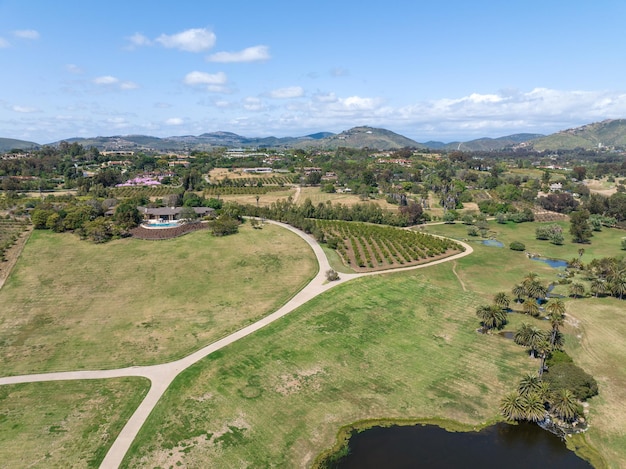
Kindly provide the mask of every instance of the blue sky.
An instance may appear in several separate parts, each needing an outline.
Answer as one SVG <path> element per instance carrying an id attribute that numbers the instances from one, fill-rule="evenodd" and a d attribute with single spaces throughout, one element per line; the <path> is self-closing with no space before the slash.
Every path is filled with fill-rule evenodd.
<path id="1" fill-rule="evenodd" d="M 0 0 L 0 136 L 49 143 L 66 138 L 136 134 L 159 136 L 192 135 L 221 130 L 248 136 L 298 136 L 321 131 L 339 132 L 361 124 L 385 128 L 422 142 L 430 140 L 452 141 L 525 132 L 548 133 L 610 118 L 626 118 L 626 27 L 626 2 L 620 0 L 578 1 L 399 1 L 253 1 L 67 0 Z"/>

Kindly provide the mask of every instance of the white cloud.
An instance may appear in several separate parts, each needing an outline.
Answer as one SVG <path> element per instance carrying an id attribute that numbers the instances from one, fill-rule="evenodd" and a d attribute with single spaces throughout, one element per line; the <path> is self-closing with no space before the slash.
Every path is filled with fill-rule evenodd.
<path id="1" fill-rule="evenodd" d="M 17 30 L 13 32 L 14 36 L 19 38 L 24 39 L 34 40 L 39 39 L 40 35 L 38 31 L 34 30 Z"/>
<path id="2" fill-rule="evenodd" d="M 165 122 L 167 125 L 178 126 L 182 125 L 184 122 L 182 118 L 174 117 L 166 120 Z"/>
<path id="3" fill-rule="evenodd" d="M 119 79 L 115 77 L 111 76 L 101 76 L 93 79 L 93 82 L 97 85 L 111 85 L 119 83 Z"/>
<path id="4" fill-rule="evenodd" d="M 281 88 L 269 92 L 269 97 L 276 99 L 289 99 L 301 97 L 304 95 L 304 91 L 302 87 L 296 86 Z"/>
<path id="5" fill-rule="evenodd" d="M 227 76 L 224 72 L 220 72 L 213 74 L 198 71 L 194 71 L 187 74 L 183 80 L 184 84 L 191 86 L 206 86 L 207 91 L 222 93 L 226 93 L 229 91 L 226 85 L 228 80 Z"/>
<path id="6" fill-rule="evenodd" d="M 121 90 L 130 90 L 140 88 L 137 84 L 131 81 L 122 81 L 118 78 L 110 75 L 103 76 L 97 77 L 92 80 L 94 84 L 103 87 L 120 89 Z"/>
<path id="7" fill-rule="evenodd" d="M 241 50 L 243 51 L 233 52 L 218 52 L 208 57 L 207 60 L 214 62 L 228 63 L 262 61 L 270 59 L 269 48 L 263 45 L 258 45 Z"/>
<path id="8" fill-rule="evenodd" d="M 210 49 L 214 46 L 216 39 L 215 33 L 203 28 L 197 28 L 195 29 L 191 29 L 172 35 L 161 34 L 155 41 L 167 48 L 172 48 L 192 52 L 199 52 Z"/>
<path id="9" fill-rule="evenodd" d="M 262 100 L 256 97 L 248 97 L 243 100 L 242 106 L 243 104 L 244 109 L 255 112 L 261 111 L 265 109 L 264 102 L 263 104 Z"/>
<path id="10" fill-rule="evenodd" d="M 10 43 L 5 39 L 1 37 L 0 38 L 0 48 L 6 48 L 10 47 Z"/>
<path id="11" fill-rule="evenodd" d="M 76 74 L 82 74 L 83 72 L 83 70 L 78 66 L 74 64 L 67 64 L 65 67 L 66 70 L 71 73 Z"/>
<path id="12" fill-rule="evenodd" d="M 13 111 L 21 113 L 32 113 L 37 112 L 39 111 L 35 108 L 26 106 L 15 105 L 11 107 Z"/>
<path id="13" fill-rule="evenodd" d="M 142 47 L 143 46 L 148 46 L 152 44 L 152 41 L 147 37 L 142 34 L 137 32 L 138 33 L 135 33 L 131 36 L 127 38 L 130 44 L 130 48 Z"/>
<path id="14" fill-rule="evenodd" d="M 318 93 L 313 96 L 313 97 L 315 101 L 322 103 L 329 103 L 336 102 L 338 99 L 335 93 L 330 93 L 324 94 Z"/>
<path id="15" fill-rule="evenodd" d="M 184 83 L 188 85 L 224 85 L 227 81 L 227 77 L 225 73 L 219 72 L 215 74 L 211 74 L 204 72 L 194 71 L 187 74 L 184 79 Z"/>

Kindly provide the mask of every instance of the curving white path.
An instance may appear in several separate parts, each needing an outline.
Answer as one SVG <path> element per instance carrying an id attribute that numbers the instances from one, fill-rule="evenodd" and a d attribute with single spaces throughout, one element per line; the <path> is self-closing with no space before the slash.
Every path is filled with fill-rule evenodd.
<path id="1" fill-rule="evenodd" d="M 322 248 L 313 237 L 284 223 L 269 221 L 293 232 L 303 238 L 313 250 L 319 265 L 319 272 L 302 290 L 278 310 L 254 323 L 219 340 L 179 360 L 157 365 L 131 367 L 109 370 L 59 372 L 6 377 L 0 379 L 0 385 L 36 382 L 70 380 L 115 378 L 122 377 L 145 377 L 152 382 L 148 393 L 124 427 L 109 450 L 100 467 L 104 469 L 118 468 L 139 431 L 162 396 L 177 375 L 206 356 L 242 338 L 247 336 L 286 315 L 318 295 L 338 285 L 359 277 L 423 268 L 457 259 L 471 254 L 473 250 L 469 244 L 454 240 L 465 248 L 464 252 L 425 264 L 415 266 L 365 273 L 341 274 L 338 281 L 330 282 L 326 281 L 326 271 L 332 268 Z"/>

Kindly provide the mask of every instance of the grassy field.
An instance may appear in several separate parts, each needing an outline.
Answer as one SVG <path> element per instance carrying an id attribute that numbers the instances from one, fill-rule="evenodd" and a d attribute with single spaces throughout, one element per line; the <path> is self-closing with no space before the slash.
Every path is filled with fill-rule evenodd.
<path id="1" fill-rule="evenodd" d="M 478 335 L 474 307 L 484 299 L 471 292 L 464 292 L 453 274 L 450 263 L 423 270 L 365 278 L 338 287 L 312 301 L 280 321 L 204 360 L 182 374 L 168 391 L 142 430 L 125 463 L 124 467 L 239 467 L 306 467 L 320 451 L 333 445 L 339 426 L 353 421 L 372 418 L 444 418 L 474 426 L 497 418 L 498 399 L 522 373 L 534 369 L 535 365 L 513 342 L 496 335 Z"/>
<path id="2" fill-rule="evenodd" d="M 568 317 L 566 332 L 566 349 L 578 365 L 595 377 L 599 384 L 600 395 L 590 400 L 590 428 L 585 437 L 605 458 L 611 468 L 626 467 L 626 433 L 623 426 L 626 421 L 626 367 L 623 362 L 626 355 L 626 302 L 613 298 L 599 298 L 590 297 L 583 299 L 565 299 Z M 533 271 L 538 273 L 543 281 L 557 281 L 556 271 L 545 264 L 527 259 L 523 253 L 481 245 L 477 242 L 472 244 L 476 254 L 458 260 L 457 271 L 470 290 L 486 294 L 492 290 L 493 281 L 499 283 L 504 279 L 509 286 L 518 283 L 525 272 Z M 578 256 L 578 247 L 586 249 L 582 257 L 583 263 L 587 263 L 595 257 L 624 256 L 625 252 L 620 250 L 620 239 L 626 233 L 616 229 L 607 229 L 595 234 L 589 245 L 572 244 L 567 235 L 564 246 L 555 246 L 546 241 L 534 240 L 534 231 L 538 224 L 530 223 L 500 225 L 492 222 L 490 226 L 496 238 L 507 245 L 514 240 L 525 242 L 527 250 L 540 253 L 545 256 L 567 260 Z M 462 224 L 429 226 L 426 231 L 458 238 L 465 237 L 466 227 Z M 556 293 L 567 294 L 566 285 L 555 288 Z M 559 223 L 567 231 L 568 223 Z M 510 287 L 501 289 L 510 292 Z"/>
<path id="3" fill-rule="evenodd" d="M 237 235 L 215 239 L 204 230 L 171 240 L 153 242 L 130 239 L 117 240 L 104 245 L 95 245 L 78 239 L 72 235 L 38 231 L 32 235 L 13 272 L 0 292 L 0 366 L 3 375 L 45 371 L 109 368 L 132 365 L 159 363 L 183 356 L 277 309 L 306 284 L 317 272 L 317 264 L 312 251 L 300 237 L 271 224 L 258 231 L 244 224 Z"/>
<path id="4" fill-rule="evenodd" d="M 294 197 L 297 189 L 286 187 L 285 190 L 273 192 L 269 192 L 265 194 L 259 195 L 258 205 L 263 207 L 268 206 L 280 199 L 286 199 L 291 196 Z M 257 205 L 256 195 L 221 195 L 219 200 L 235 202 L 242 204 Z"/>
<path id="5" fill-rule="evenodd" d="M 325 203 L 329 201 L 334 204 L 339 203 L 348 206 L 350 206 L 364 202 L 361 199 L 357 194 L 351 193 L 330 193 L 322 192 L 319 187 L 302 187 L 298 202 L 303 203 L 308 197 L 314 205 L 318 205 L 320 203 Z M 384 210 L 397 211 L 398 207 L 397 205 L 389 204 L 383 199 L 369 199 L 368 202 L 373 202 L 381 206 Z"/>
<path id="6" fill-rule="evenodd" d="M 141 377 L 90 381 L 66 381 L 0 386 L 0 467 L 6 468 L 97 467 L 118 434 L 147 391 L 149 382 Z"/>
<path id="7" fill-rule="evenodd" d="M 577 364 L 595 377 L 599 386 L 599 395 L 590 401 L 590 411 L 591 427 L 586 435 L 587 439 L 607 460 L 611 468 L 626 468 L 626 371 L 624 360 L 626 353 L 626 302 L 613 298 L 590 298 L 582 300 L 574 300 L 568 303 L 568 310 L 575 320 L 569 323 L 567 330 L 566 348 Z"/>
<path id="8" fill-rule="evenodd" d="M 476 306 L 491 301 L 494 292 L 507 291 L 528 272 L 537 272 L 545 283 L 558 279 L 556 270 L 507 248 L 489 247 L 473 241 L 474 254 L 455 261 L 416 271 L 368 277 L 344 284 L 318 297 L 281 320 L 199 362 L 176 379 L 142 429 L 124 463 L 123 467 L 305 467 L 323 450 L 332 446 L 340 426 L 367 419 L 441 419 L 475 427 L 498 419 L 499 397 L 513 388 L 521 375 L 539 366 L 519 347 L 502 336 L 477 334 Z M 122 240 L 98 247 L 64 235 L 36 232 L 5 287 L 0 292 L 0 304 L 11 307 L 11 313 L 0 312 L 0 358 L 4 374 L 40 370 L 121 365 L 137 356 L 149 364 L 196 348 L 216 331 L 207 329 L 206 313 L 214 312 L 209 326 L 227 328 L 267 313 L 259 304 L 281 304 L 315 272 L 313 256 L 301 240 L 279 228 L 267 226 L 259 231 L 246 227 L 235 237 L 216 239 L 200 233 L 165 242 L 151 243 Z M 590 400 L 591 427 L 584 437 L 603 455 L 611 468 L 626 467 L 625 407 L 626 391 L 626 318 L 624 302 L 611 298 L 567 299 L 566 348 L 578 364 L 598 379 L 601 395 Z M 28 421 L 42 434 L 64 428 L 53 415 L 81 415 L 80 427 L 62 434 L 72 438 L 56 466 L 85 466 L 90 458 L 101 458 L 110 442 L 102 445 L 98 432 L 104 418 L 97 398 L 100 387 L 111 390 L 107 397 L 119 407 L 119 427 L 137 403 L 134 399 L 146 391 L 141 384 L 122 389 L 118 381 L 106 381 L 99 387 L 88 381 L 0 387 L 12 391 L 11 400 L 0 401 L 0 462 L 3 448 L 21 444 L 22 439 L 38 440 L 15 426 Z M 507 245 L 514 240 L 523 241 L 529 251 L 567 260 L 578 256 L 579 245 L 568 242 L 562 247 L 534 239 L 535 224 L 492 224 L 492 235 Z M 605 229 L 584 246 L 583 263 L 596 256 L 621 255 L 619 241 L 624 232 Z M 468 239 L 466 225 L 428 225 L 426 232 Z M 40 456 L 55 455 L 55 441 L 41 440 Z M 529 317 L 513 313 L 505 330 L 513 330 Z M 136 308 L 117 311 L 122 298 Z M 240 314 L 246 313 L 219 325 L 217 318 Z M 54 409 L 38 412 L 36 399 Z M 118 396 L 133 394 L 126 408 Z M 15 433 L 1 440 L 4 427 Z M 7 405 L 17 398 L 15 410 Z M 3 424 L 13 415 L 10 427 Z"/>

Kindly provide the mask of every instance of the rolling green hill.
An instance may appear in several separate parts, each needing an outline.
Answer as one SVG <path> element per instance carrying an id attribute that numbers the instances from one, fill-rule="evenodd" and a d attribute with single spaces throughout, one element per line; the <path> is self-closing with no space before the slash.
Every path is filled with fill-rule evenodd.
<path id="1" fill-rule="evenodd" d="M 626 147 L 626 119 L 615 119 L 585 125 L 580 127 L 565 130 L 531 141 L 532 145 L 535 150 L 550 150 L 555 151 L 560 149 L 564 150 L 568 149 L 581 148 L 590 149 L 602 147 Z"/>
<path id="2" fill-rule="evenodd" d="M 340 133 L 316 140 L 307 140 L 293 145 L 298 148 L 308 148 L 335 149 L 339 147 L 362 148 L 368 147 L 369 148 L 383 150 L 391 150 L 409 147 L 416 148 L 425 148 L 424 145 L 408 138 L 388 130 L 364 126 L 353 128 Z"/>
<path id="3" fill-rule="evenodd" d="M 7 152 L 14 149 L 26 150 L 35 149 L 40 147 L 40 145 L 34 142 L 8 138 L 0 138 L 0 152 Z"/>

